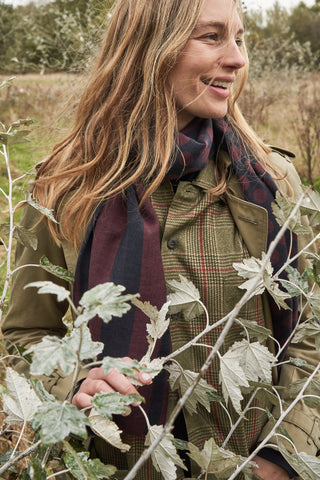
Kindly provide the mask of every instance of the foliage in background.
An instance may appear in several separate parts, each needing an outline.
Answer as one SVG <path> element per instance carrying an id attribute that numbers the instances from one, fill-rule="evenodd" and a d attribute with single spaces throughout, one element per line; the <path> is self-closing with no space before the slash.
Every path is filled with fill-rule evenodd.
<path id="1" fill-rule="evenodd" d="M 113 0 L 58 0 L 36 4 L 31 2 L 27 5 L 14 8 L 0 1 L 0 72 L 22 73 L 33 72 L 81 71 L 86 64 L 86 60 L 95 53 L 95 48 L 103 31 L 106 14 L 113 4 Z M 320 47 L 320 0 L 315 0 L 314 6 L 308 7 L 302 2 L 289 12 L 277 3 L 264 14 L 255 10 L 246 11 L 246 22 L 247 38 L 254 75 L 260 75 L 267 69 L 275 70 L 290 66 L 302 70 L 319 69 Z"/>
<path id="2" fill-rule="evenodd" d="M 23 73 L 34 71 L 41 72 L 56 71 L 77 71 L 82 70 L 89 55 L 93 55 L 96 44 L 100 37 L 100 31 L 104 24 L 106 14 L 112 3 L 111 0 L 57 0 L 44 4 L 36 5 L 32 3 L 15 8 L 0 2 L 0 71 L 4 72 Z"/>

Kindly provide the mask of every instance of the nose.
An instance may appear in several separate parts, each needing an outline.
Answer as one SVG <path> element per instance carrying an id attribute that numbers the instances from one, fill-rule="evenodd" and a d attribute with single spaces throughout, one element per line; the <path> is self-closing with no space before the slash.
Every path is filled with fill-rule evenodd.
<path id="1" fill-rule="evenodd" d="M 226 48 L 224 59 L 223 64 L 224 62 L 224 66 L 238 70 L 244 67 L 246 63 L 245 57 L 244 56 L 241 51 L 241 49 L 237 42 L 237 40 L 230 39 Z"/>

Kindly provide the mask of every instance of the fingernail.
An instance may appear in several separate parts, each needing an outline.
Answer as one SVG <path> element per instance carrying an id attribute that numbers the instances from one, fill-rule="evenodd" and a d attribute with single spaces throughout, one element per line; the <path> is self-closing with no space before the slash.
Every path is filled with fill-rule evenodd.
<path id="1" fill-rule="evenodd" d="M 142 373 L 141 378 L 141 380 L 145 382 L 149 382 L 152 378 L 150 374 L 146 373 Z"/>

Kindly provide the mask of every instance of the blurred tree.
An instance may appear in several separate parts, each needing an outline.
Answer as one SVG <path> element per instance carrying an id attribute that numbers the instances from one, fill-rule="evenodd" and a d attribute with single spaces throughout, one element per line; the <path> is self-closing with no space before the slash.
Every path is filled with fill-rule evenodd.
<path id="1" fill-rule="evenodd" d="M 106 12 L 111 8 L 114 0 L 43 0 L 14 8 L 0 2 L 0 72 L 53 71 L 80 71 L 94 51 L 103 29 Z M 284 69 L 288 67 L 303 70 L 319 69 L 320 60 L 320 0 L 315 0 L 315 4 L 310 8 L 302 2 L 290 12 L 282 7 L 279 1 L 264 14 L 260 11 L 245 9 L 248 50 L 251 58 L 252 72 L 255 76 L 259 76 L 268 69 Z"/>
<path id="2" fill-rule="evenodd" d="M 0 65 L 5 65 L 10 57 L 14 55 L 14 34 L 16 23 L 17 25 L 19 15 L 13 7 L 13 6 L 0 3 Z"/>
<path id="3" fill-rule="evenodd" d="M 32 70 L 41 71 L 78 71 L 82 69 L 99 40 L 106 14 L 112 4 L 112 0 L 54 0 L 56 1 L 38 5 L 32 3 L 10 10 L 10 25 L 15 24 L 14 28 L 9 34 L 12 47 L 11 55 L 6 54 L 0 58 L 0 71 L 25 72 Z M 0 24 L 0 37 L 5 34 L 5 28 Z"/>
<path id="4" fill-rule="evenodd" d="M 294 8 L 290 16 L 288 23 L 290 29 L 294 34 L 296 39 L 301 43 L 310 42 L 312 52 L 319 56 L 320 48 L 320 1 L 317 0 L 316 4 L 311 7 L 307 7 L 304 2 L 300 2 L 298 6 Z"/>

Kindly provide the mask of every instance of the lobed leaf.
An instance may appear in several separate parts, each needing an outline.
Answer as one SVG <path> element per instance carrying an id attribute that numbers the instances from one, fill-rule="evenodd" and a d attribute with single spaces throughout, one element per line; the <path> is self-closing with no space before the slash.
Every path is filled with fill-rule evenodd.
<path id="1" fill-rule="evenodd" d="M 308 278 L 308 274 L 306 270 L 301 276 L 299 271 L 295 268 L 289 265 L 286 269 L 288 274 L 288 278 L 289 282 L 287 281 L 280 280 L 283 286 L 292 297 L 301 295 L 302 292 L 307 293 L 309 289 Z"/>
<path id="2" fill-rule="evenodd" d="M 309 223 L 312 228 L 320 224 L 320 194 L 317 192 L 306 187 L 303 187 L 305 191 L 306 195 L 300 207 L 300 210 L 303 215 L 308 215 L 309 219 Z"/>
<path id="3" fill-rule="evenodd" d="M 50 281 L 37 281 L 39 282 L 34 282 L 27 284 L 24 288 L 24 289 L 32 287 L 38 288 L 38 294 L 53 294 L 57 296 L 58 303 L 66 300 L 71 297 L 70 296 L 70 291 L 66 290 L 65 288 L 54 283 Z"/>
<path id="4" fill-rule="evenodd" d="M 81 329 L 76 328 L 72 331 L 70 336 L 63 339 L 74 351 L 79 352 L 79 357 L 81 361 L 88 360 L 95 360 L 99 354 L 103 352 L 104 346 L 103 342 L 97 342 L 92 340 L 90 329 L 86 325 L 82 325 Z"/>
<path id="5" fill-rule="evenodd" d="M 271 330 L 258 324 L 258 323 L 250 320 L 240 319 L 236 319 L 236 323 L 240 325 L 245 328 L 246 331 L 241 333 L 241 335 L 246 335 L 246 332 L 248 333 L 250 338 L 252 339 L 256 339 L 261 343 L 262 343 L 267 340 L 272 333 Z"/>
<path id="6" fill-rule="evenodd" d="M 199 465 L 202 471 L 206 473 L 206 475 L 213 475 L 215 479 L 223 480 L 227 480 L 234 472 L 238 468 L 239 468 L 244 461 L 244 459 L 238 455 L 236 455 L 229 451 L 218 447 L 213 438 L 211 438 L 205 442 L 202 451 L 190 442 L 189 447 L 190 452 L 189 455 L 191 459 Z M 246 467 L 245 471 L 248 473 L 250 467 Z"/>
<path id="7" fill-rule="evenodd" d="M 138 296 L 138 294 L 132 295 L 128 294 L 123 296 L 122 293 L 126 288 L 120 285 L 116 285 L 111 282 L 109 282 L 98 285 L 84 293 L 79 303 L 83 309 L 82 312 L 77 319 L 75 323 L 76 327 L 86 322 L 98 315 L 106 324 L 111 320 L 113 316 L 118 317 L 122 317 L 131 307 L 127 302 Z"/>
<path id="8" fill-rule="evenodd" d="M 126 452 L 131 448 L 130 445 L 123 443 L 120 436 L 122 432 L 119 428 L 116 423 L 109 419 L 101 415 L 94 410 L 96 409 L 92 409 L 89 416 L 90 426 L 92 431 L 101 438 L 110 444 L 117 448 L 122 452 Z"/>
<path id="9" fill-rule="evenodd" d="M 261 278 L 257 283 L 257 278 L 261 273 L 261 271 L 263 260 L 256 259 L 254 256 L 249 259 L 244 259 L 243 263 L 233 263 L 233 268 L 237 271 L 239 276 L 248 280 L 239 286 L 240 289 L 249 290 L 253 289 L 252 296 L 257 295 L 261 295 L 265 290 L 264 278 L 267 276 L 271 278 L 273 271 L 270 261 L 267 265 L 267 267 L 263 274 L 263 278 Z M 265 255 L 263 252 L 263 259 Z"/>
<path id="10" fill-rule="evenodd" d="M 32 362 L 30 368 L 30 373 L 33 375 L 44 375 L 49 376 L 54 372 L 56 368 L 60 367 L 64 375 L 67 376 L 72 373 L 77 362 L 77 354 L 69 343 L 65 338 L 61 339 L 54 336 L 46 336 L 37 344 L 33 345 L 27 350 L 27 354 L 33 353 Z"/>
<path id="11" fill-rule="evenodd" d="M 97 413 L 111 420 L 112 415 L 119 415 L 128 413 L 128 405 L 139 402 L 143 402 L 144 398 L 138 395 L 134 394 L 124 395 L 118 392 L 112 393 L 108 393 L 100 392 L 95 394 L 91 401 Z"/>
<path id="12" fill-rule="evenodd" d="M 179 390 L 182 397 L 192 384 L 193 385 L 199 374 L 188 370 L 183 370 L 180 366 L 173 362 L 170 366 L 166 367 L 170 374 L 169 380 L 171 389 L 174 390 Z M 194 390 L 187 400 L 185 406 L 187 410 L 191 415 L 196 413 L 198 404 L 203 405 L 209 413 L 211 408 L 208 396 L 208 393 L 215 393 L 216 389 L 207 383 L 204 379 L 200 379 Z"/>
<path id="13" fill-rule="evenodd" d="M 3 403 L 3 409 L 7 416 L 5 420 L 6 424 L 17 425 L 24 424 L 25 422 L 29 422 L 41 404 L 41 401 L 33 389 L 29 381 L 24 376 L 20 375 L 14 370 L 9 367 L 6 370 L 6 381 L 7 391 L 2 395 Z"/>
<path id="14" fill-rule="evenodd" d="M 311 408 L 315 408 L 319 407 L 320 403 L 320 381 L 312 380 L 308 385 L 304 391 L 304 395 L 312 395 L 312 397 L 305 397 L 304 400 L 305 404 Z M 291 387 L 290 392 L 290 398 L 296 398 L 303 388 L 308 380 L 307 378 L 300 380 L 296 381 Z"/>
<path id="15" fill-rule="evenodd" d="M 69 337 L 59 338 L 55 336 L 46 336 L 38 343 L 30 347 L 25 354 L 33 353 L 33 356 L 30 371 L 32 375 L 43 375 L 50 376 L 59 367 L 65 376 L 70 375 L 73 371 L 78 362 L 78 354 L 81 361 L 82 360 L 94 359 L 103 351 L 104 345 L 100 342 L 93 342 L 91 338 L 91 334 L 87 326 L 82 326 L 82 332 L 78 329 L 74 329 Z"/>
<path id="16" fill-rule="evenodd" d="M 166 319 L 170 302 L 165 303 L 159 311 L 155 306 L 153 306 L 148 302 L 141 302 L 139 299 L 135 298 L 132 301 L 133 305 L 140 309 L 150 320 L 150 324 L 147 325 L 147 331 L 150 336 L 155 340 L 160 339 L 168 329 L 170 321 Z"/>
<path id="17" fill-rule="evenodd" d="M 310 306 L 313 314 L 316 318 L 316 320 L 320 320 L 320 296 L 319 294 L 311 293 L 307 295 L 307 299 Z"/>
<path id="18" fill-rule="evenodd" d="M 56 400 L 42 403 L 37 409 L 32 419 L 31 424 L 34 430 L 40 429 L 40 435 L 42 440 L 45 445 L 52 445 L 63 440 L 72 433 L 83 438 L 87 438 L 87 432 L 86 427 L 89 426 L 89 421 L 85 414 L 69 403 Z"/>
<path id="19" fill-rule="evenodd" d="M 279 225 L 282 227 L 291 215 L 295 205 L 293 202 L 289 202 L 285 197 L 281 195 L 277 190 L 275 202 L 272 203 L 272 207 L 273 213 Z M 298 235 L 301 234 L 305 234 L 309 233 L 308 228 L 301 223 L 301 214 L 299 209 L 294 216 L 290 221 L 288 228 L 294 233 Z"/>
<path id="20" fill-rule="evenodd" d="M 200 294 L 198 290 L 191 281 L 187 280 L 184 276 L 180 275 L 179 276 L 180 281 L 174 280 L 167 282 L 167 284 L 174 292 L 169 294 L 168 297 L 170 304 L 169 310 L 170 314 L 175 314 L 181 312 L 183 312 L 185 319 L 191 320 L 203 313 L 203 307 L 199 304 L 200 298 Z"/>
<path id="21" fill-rule="evenodd" d="M 157 375 L 162 369 L 162 363 L 163 363 L 161 359 L 156 359 L 150 362 L 148 365 L 143 363 L 142 361 L 132 360 L 129 363 L 121 358 L 109 357 L 104 357 L 102 361 L 102 366 L 106 375 L 110 370 L 115 369 L 120 373 L 124 375 L 133 379 L 137 379 L 137 373 L 141 372 L 145 372 L 149 373 L 152 377 Z"/>
<path id="22" fill-rule="evenodd" d="M 226 403 L 230 399 L 235 410 L 241 415 L 241 402 L 243 398 L 241 391 L 241 387 L 249 387 L 249 384 L 244 372 L 238 360 L 241 360 L 228 352 L 220 358 L 220 366 L 219 381 L 222 386 L 222 392 Z"/>
<path id="23" fill-rule="evenodd" d="M 311 318 L 300 324 L 296 328 L 294 336 L 292 340 L 291 339 L 292 343 L 299 343 L 306 338 L 310 337 L 314 338 L 317 350 L 320 350 L 320 324 L 318 320 L 314 318 Z"/>
<path id="24" fill-rule="evenodd" d="M 258 342 L 250 343 L 245 339 L 240 342 L 235 342 L 226 354 L 230 359 L 235 358 L 239 358 L 239 363 L 249 381 L 262 381 L 271 384 L 272 380 L 272 368 L 278 359 L 268 350 L 269 349 Z"/>
<path id="25" fill-rule="evenodd" d="M 115 474 L 117 470 L 114 466 L 110 465 L 106 465 L 102 463 L 99 459 L 89 459 L 89 452 L 77 452 L 77 461 L 71 453 L 67 453 L 62 457 L 66 467 L 70 470 L 71 475 L 78 480 L 94 480 L 108 478 Z M 81 470 L 78 463 L 80 461 L 82 467 L 85 472 L 85 476 Z"/>
<path id="26" fill-rule="evenodd" d="M 165 480 L 176 480 L 176 465 L 185 470 L 187 470 L 183 463 L 177 452 L 173 442 L 174 438 L 172 434 L 166 434 L 161 441 L 153 451 L 151 455 L 152 461 L 154 466 L 157 471 L 161 473 Z M 163 426 L 154 425 L 149 428 L 145 443 L 146 447 L 150 445 L 162 434 L 163 430 Z"/>
<path id="27" fill-rule="evenodd" d="M 31 249 L 36 250 L 38 245 L 38 239 L 36 233 L 31 230 L 24 228 L 25 227 L 15 225 L 14 227 L 13 234 L 14 238 L 20 243 L 24 246 L 28 248 L 33 248 Z"/>
<path id="28" fill-rule="evenodd" d="M 320 477 L 320 460 L 316 456 L 310 455 L 304 452 L 298 453 L 294 453 L 290 454 L 284 447 L 281 442 L 278 442 L 281 453 L 286 460 L 297 473 L 303 480 L 318 480 Z"/>

